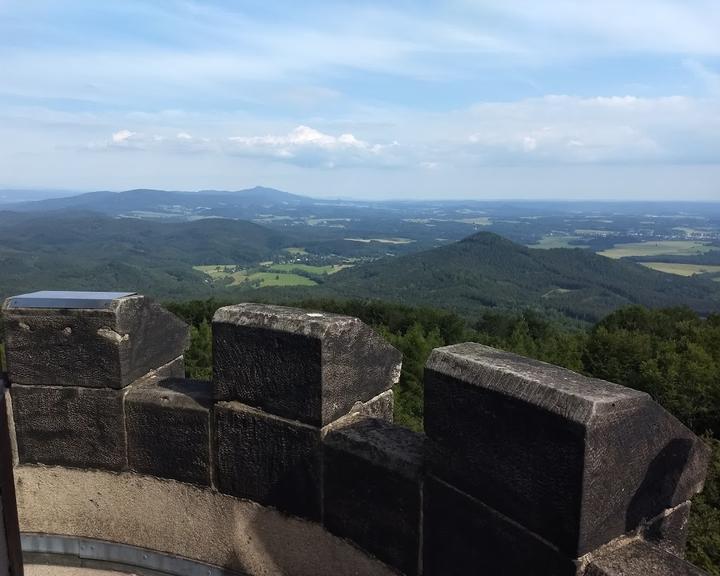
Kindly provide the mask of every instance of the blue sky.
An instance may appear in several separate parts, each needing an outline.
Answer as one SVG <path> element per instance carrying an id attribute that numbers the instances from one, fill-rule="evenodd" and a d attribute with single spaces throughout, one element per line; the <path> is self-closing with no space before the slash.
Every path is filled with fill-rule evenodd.
<path id="1" fill-rule="evenodd" d="M 280 1 L 0 0 L 0 188 L 120 189 L 150 187 L 187 190 L 209 188 L 238 189 L 258 184 L 314 195 L 379 198 L 459 197 L 480 198 L 720 199 L 720 3 L 716 0 L 621 0 L 385 1 Z"/>

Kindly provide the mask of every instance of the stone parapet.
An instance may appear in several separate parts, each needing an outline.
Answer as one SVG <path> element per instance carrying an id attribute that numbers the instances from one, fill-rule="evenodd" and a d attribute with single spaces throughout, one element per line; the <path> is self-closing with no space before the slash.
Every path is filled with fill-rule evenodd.
<path id="1" fill-rule="evenodd" d="M 402 573 L 415 576 L 422 573 L 422 495 L 424 470 L 423 435 L 378 419 L 356 416 L 331 430 L 325 438 L 324 466 L 324 524 L 333 533 L 352 540 L 385 562 L 399 569 Z"/>
<path id="2" fill-rule="evenodd" d="M 11 408 L 8 419 L 17 444 L 18 497 L 23 531 L 63 534 L 143 547 L 247 574 L 384 575 L 397 571 L 409 575 L 603 576 L 701 573 L 682 560 L 691 497 L 702 488 L 708 457 L 706 446 L 645 394 L 477 344 L 463 344 L 434 350 L 425 374 L 425 435 L 392 424 L 393 388 L 400 373 L 401 354 L 356 318 L 248 303 L 218 310 L 214 324 L 214 380 L 207 382 L 184 379 L 182 355 L 188 330 L 177 318 L 141 296 L 125 295 L 102 299 L 98 308 L 23 308 L 27 300 L 5 303 Z"/>
<path id="3" fill-rule="evenodd" d="M 214 395 L 217 400 L 237 401 L 273 414 L 319 427 L 325 426 L 350 412 L 355 402 L 366 402 L 391 388 L 398 380 L 400 374 L 401 354 L 357 318 L 285 307 L 253 304 L 240 304 L 219 309 L 213 319 Z"/>
<path id="4" fill-rule="evenodd" d="M 155 369 L 168 363 L 182 355 L 187 345 L 189 332 L 186 325 L 151 299 L 137 294 L 115 293 L 109 298 L 105 293 L 93 299 L 89 297 L 82 301 L 68 297 L 68 293 L 51 293 L 30 294 L 6 299 L 3 308 L 7 365 L 10 382 L 16 384 L 120 389 Z M 86 308 L 67 308 L 69 304 Z"/>
<path id="5" fill-rule="evenodd" d="M 521 533 L 533 536 L 545 545 L 538 547 L 538 566 L 545 563 L 545 548 L 554 549 L 568 562 L 581 564 L 581 558 L 620 537 L 643 530 L 653 520 L 673 511 L 702 489 L 710 454 L 707 446 L 646 394 L 608 382 L 592 379 L 557 367 L 476 344 L 461 344 L 433 350 L 425 372 L 425 428 L 428 439 L 428 473 L 457 492 L 453 500 L 469 499 L 503 517 Z M 683 540 L 684 523 L 667 521 L 659 530 L 661 540 L 669 542 Z M 426 540 L 426 553 L 435 558 L 432 541 Z M 533 573 L 553 575 L 557 569 L 548 564 L 547 570 Z M 425 535 L 438 532 L 430 526 Z M 466 529 L 457 528 L 459 538 Z M 530 552 L 524 555 L 532 563 Z M 511 543 L 516 538 L 508 532 Z"/>

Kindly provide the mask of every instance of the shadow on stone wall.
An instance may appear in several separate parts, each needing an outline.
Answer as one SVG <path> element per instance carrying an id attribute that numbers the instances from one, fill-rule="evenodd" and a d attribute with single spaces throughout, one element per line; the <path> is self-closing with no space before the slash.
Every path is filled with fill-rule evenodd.
<path id="1" fill-rule="evenodd" d="M 680 503 L 675 501 L 677 491 L 684 471 L 689 461 L 694 445 L 693 440 L 685 438 L 676 438 L 667 443 L 664 447 L 651 462 L 643 480 L 632 499 L 626 513 L 626 531 L 631 531 L 638 527 L 642 522 L 650 519 L 647 511 L 654 511 L 668 509 Z"/>

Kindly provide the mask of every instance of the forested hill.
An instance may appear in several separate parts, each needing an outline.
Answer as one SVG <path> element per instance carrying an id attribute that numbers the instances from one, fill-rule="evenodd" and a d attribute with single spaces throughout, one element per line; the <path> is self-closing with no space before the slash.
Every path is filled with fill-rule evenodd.
<path id="1" fill-rule="evenodd" d="M 720 282 L 699 278 L 685 278 L 653 271 L 636 263 L 606 258 L 587 250 L 571 249 L 538 250 L 524 247 L 489 232 L 479 233 L 458 242 L 404 256 L 388 256 L 376 261 L 353 260 L 354 267 L 334 274 L 317 274 L 307 281 L 315 286 L 257 289 L 255 284 L 237 285 L 232 276 L 213 278 L 196 267 L 226 265 L 234 268 L 261 269 L 260 263 L 288 259 L 287 247 L 317 245 L 316 235 L 338 261 L 338 247 L 369 245 L 325 238 L 311 226 L 299 230 L 295 227 L 271 228 L 242 220 L 211 218 L 190 221 L 117 218 L 90 212 L 0 212 L 0 297 L 38 289 L 133 290 L 164 299 L 221 297 L 228 300 L 291 299 L 306 297 L 369 298 L 442 308 L 476 316 L 488 307 L 512 309 L 534 308 L 593 322 L 619 307 L 631 304 L 659 307 L 686 305 L 703 314 L 720 310 Z"/>
<path id="2" fill-rule="evenodd" d="M 111 218 L 92 213 L 45 214 L 41 215 L 0 212 L 0 296 L 37 289 L 64 289 L 133 290 L 164 298 L 208 297 L 223 286 L 214 287 L 206 275 L 194 269 L 195 264 L 234 264 L 245 265 L 272 258 L 289 241 L 283 234 L 247 221 L 222 219 L 204 219 L 191 222 L 166 223 L 126 218 Z"/>
<path id="3" fill-rule="evenodd" d="M 557 311 L 567 316 L 593 321 L 622 306 L 640 304 L 652 307 L 686 305 L 703 314 L 720 310 L 720 284 L 707 280 L 674 276 L 647 269 L 634 263 L 611 259 L 578 249 L 537 250 L 521 246 L 492 233 L 481 232 L 456 243 L 427 251 L 377 262 L 343 271 L 329 278 L 324 287 L 329 292 L 339 296 L 381 299 L 416 305 L 426 305 L 473 313 L 486 306 L 508 308 L 539 307 Z"/>
<path id="4" fill-rule="evenodd" d="M 236 218 L 251 218 L 259 211 L 274 206 L 295 206 L 312 202 L 309 198 L 265 187 L 256 187 L 251 189 L 236 191 L 225 191 L 205 190 L 197 192 L 185 192 L 145 189 L 138 189 L 121 192 L 98 191 L 72 196 L 14 203 L 4 206 L 10 210 L 20 212 L 40 212 L 74 210 L 83 210 L 112 215 L 139 214 L 150 217 L 154 215 L 165 218 L 174 216 L 185 217 L 192 215 L 213 216 Z"/>

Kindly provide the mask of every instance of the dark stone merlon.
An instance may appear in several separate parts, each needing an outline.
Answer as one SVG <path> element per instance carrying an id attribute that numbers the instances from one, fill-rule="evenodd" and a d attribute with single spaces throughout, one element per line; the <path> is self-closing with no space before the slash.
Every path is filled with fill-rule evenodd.
<path id="1" fill-rule="evenodd" d="M 271 414 L 238 402 L 219 402 L 214 405 L 215 481 L 220 492 L 260 502 L 291 514 L 319 521 L 322 515 L 322 436 L 332 427 L 348 419 L 372 414 L 384 420 L 392 420 L 393 392 L 389 390 L 364 403 L 356 403 L 351 410 L 351 414 L 323 429 Z"/>
<path id="2" fill-rule="evenodd" d="M 3 306 L 9 379 L 12 384 L 101 388 L 123 388 L 142 376 L 182 355 L 188 343 L 188 326 L 151 299 L 136 294 L 105 301 L 104 308 L 51 308 L 19 307 L 11 297 Z"/>
<path id="3" fill-rule="evenodd" d="M 322 457 L 321 430 L 315 427 L 269 414 L 237 402 L 218 402 L 214 408 L 217 458 L 216 482 L 219 490 L 226 494 L 255 501 L 297 516 L 319 521 L 321 517 L 321 497 Z"/>
<path id="4" fill-rule="evenodd" d="M 84 468 L 95 468 L 120 471 L 126 468 L 126 444 L 123 417 L 123 390 L 70 387 L 28 386 L 15 384 L 11 388 L 11 394 L 17 441 L 19 462 L 24 465 L 37 463 Z"/>
<path id="5" fill-rule="evenodd" d="M 710 450 L 685 427 L 651 400 L 648 395 L 611 383 L 586 377 L 560 368 L 476 344 L 463 344 L 434 350 L 428 362 L 425 378 L 425 429 L 429 440 L 428 463 L 432 474 L 476 498 L 557 546 L 571 558 L 582 556 L 613 539 L 634 530 L 647 521 L 691 498 L 703 485 Z"/>
<path id="6" fill-rule="evenodd" d="M 576 576 L 577 564 L 548 542 L 489 507 L 479 500 L 452 487 L 429 475 L 425 480 L 424 501 L 424 521 L 423 572 L 425 576 L 457 576 L 480 575 L 527 576 Z"/>
<path id="7" fill-rule="evenodd" d="M 315 313 L 287 307 L 250 304 L 242 304 L 219 309 L 213 319 L 215 400 L 237 401 L 283 417 L 322 427 L 349 413 L 356 402 L 365 402 L 388 390 L 398 381 L 402 355 L 370 328 L 356 318 L 325 313 Z"/>
<path id="8" fill-rule="evenodd" d="M 10 389 L 19 463 L 37 463 L 75 467 L 107 469 L 117 471 L 127 469 L 127 443 L 124 407 L 125 395 L 133 386 L 118 390 L 110 388 L 91 388 L 64 386 L 41 386 L 14 384 Z M 181 356 L 152 372 L 143 380 L 150 381 L 181 375 L 184 371 Z M 151 435 L 158 436 L 160 430 L 154 430 Z"/>
<path id="9" fill-rule="evenodd" d="M 127 435 L 128 465 L 135 472 L 207 486 L 211 484 L 210 414 L 212 390 L 210 382 L 161 377 L 154 375 L 136 382 L 129 387 L 125 397 L 125 424 Z"/>
<path id="10" fill-rule="evenodd" d="M 640 540 L 634 540 L 621 547 L 613 546 L 595 556 L 585 572 L 585 576 L 708 576 L 705 572 L 664 550 L 647 542 Z"/>
<path id="11" fill-rule="evenodd" d="M 324 524 L 331 532 L 350 539 L 380 559 L 409 575 L 420 574 L 422 488 L 423 466 L 423 436 L 381 420 L 355 415 L 336 427 L 332 427 L 325 438 L 324 465 Z"/>

